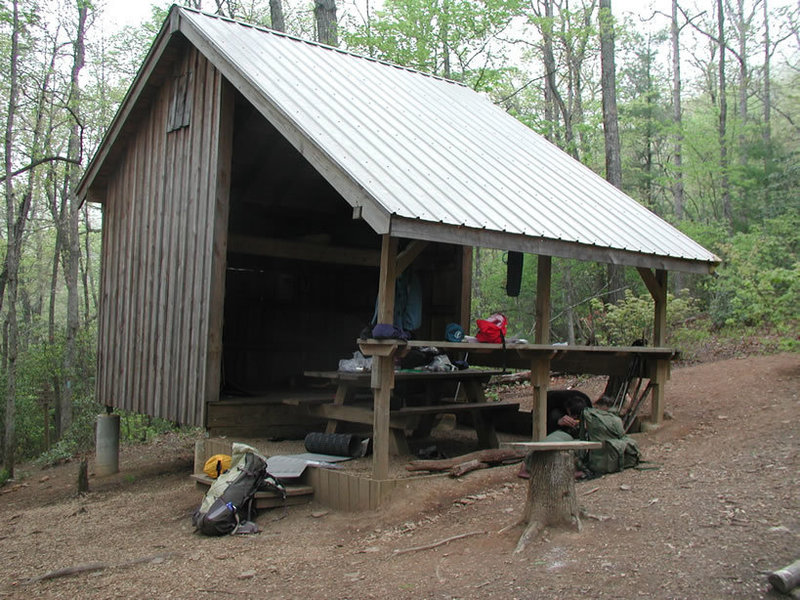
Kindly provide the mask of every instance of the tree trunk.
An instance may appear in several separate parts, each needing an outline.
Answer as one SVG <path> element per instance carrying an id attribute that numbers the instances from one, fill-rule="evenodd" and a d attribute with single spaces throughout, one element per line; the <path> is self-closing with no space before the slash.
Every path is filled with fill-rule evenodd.
<path id="1" fill-rule="evenodd" d="M 737 0 L 737 7 L 738 11 L 737 20 L 737 27 L 739 40 L 739 115 L 740 121 L 738 141 L 739 143 L 739 164 L 744 168 L 747 163 L 747 148 L 746 129 L 748 118 L 748 109 L 747 105 L 749 81 L 748 69 L 746 60 L 747 52 L 747 34 L 750 24 L 750 19 L 745 18 L 744 0 Z"/>
<path id="2" fill-rule="evenodd" d="M 682 145 L 683 141 L 681 96 L 682 92 L 680 61 L 680 50 L 679 39 L 680 29 L 678 25 L 678 0 L 672 0 L 671 40 L 672 50 L 672 116 L 674 132 L 673 153 L 673 159 L 674 173 L 672 179 L 672 190 L 675 219 L 679 222 L 684 219 L 684 185 L 682 167 Z M 676 275 L 673 279 L 676 292 L 679 292 L 682 287 L 682 273 L 675 271 Z"/>
<path id="3" fill-rule="evenodd" d="M 276 31 L 285 32 L 286 30 L 283 9 L 281 0 L 269 0 L 271 20 L 271 28 Z"/>
<path id="4" fill-rule="evenodd" d="M 451 75 L 450 50 L 449 41 L 449 7 L 448 0 L 443 0 L 440 21 L 441 21 L 440 30 L 440 35 L 442 47 L 443 61 L 443 77 L 450 79 Z"/>
<path id="5" fill-rule="evenodd" d="M 616 96 L 614 23 L 611 8 L 611 0 L 600 0 L 599 23 L 600 27 L 601 67 L 601 83 L 605 149 L 606 179 L 618 189 L 622 189 L 621 154 Z M 622 267 L 610 263 L 607 268 L 607 276 L 609 291 L 608 297 L 610 303 L 616 303 L 624 297 L 622 289 L 623 285 Z"/>
<path id="6" fill-rule="evenodd" d="M 729 165 L 726 128 L 727 124 L 727 107 L 725 61 L 726 54 L 724 24 L 724 13 L 722 0 L 717 0 L 718 49 L 719 53 L 718 73 L 719 81 L 719 127 L 718 131 L 721 178 L 723 216 L 729 228 L 733 226 L 733 219 L 728 171 Z"/>
<path id="7" fill-rule="evenodd" d="M 764 88 L 762 137 L 764 145 L 764 172 L 766 181 L 766 185 L 762 186 L 763 196 L 763 205 L 768 208 L 769 202 L 770 175 L 772 170 L 771 125 L 771 101 L 770 62 L 771 56 L 769 23 L 768 0 L 763 0 L 764 36 L 764 63 L 763 70 Z"/>
<path id="8" fill-rule="evenodd" d="M 96 288 L 93 275 L 92 264 L 91 239 L 92 228 L 90 221 L 88 204 L 84 204 L 82 210 L 85 233 L 84 242 L 84 251 L 85 260 L 82 270 L 82 281 L 84 293 L 84 328 L 88 327 L 89 323 L 92 319 L 97 306 Z"/>
<path id="9" fill-rule="evenodd" d="M 336 4 L 335 0 L 314 0 L 314 12 L 317 30 L 317 42 L 331 46 L 338 46 Z"/>
<path id="10" fill-rule="evenodd" d="M 5 172 L 7 176 L 5 180 L 7 239 L 6 264 L 7 292 L 8 296 L 6 322 L 8 334 L 8 342 L 6 354 L 6 402 L 4 440 L 4 468 L 8 477 L 14 477 L 16 441 L 16 416 L 15 412 L 17 340 L 16 306 L 18 282 L 17 276 L 19 263 L 18 246 L 16 235 L 15 202 L 13 184 L 13 179 L 10 175 L 13 169 L 14 133 L 14 122 L 16 114 L 18 97 L 19 12 L 17 0 L 12 1 L 12 30 L 10 56 L 10 67 L 8 83 L 9 89 L 9 99 L 6 124 L 4 150 Z"/>
<path id="11" fill-rule="evenodd" d="M 556 75 L 557 70 L 553 48 L 553 27 L 554 17 L 552 0 L 544 0 L 545 14 L 546 18 L 541 27 L 542 41 L 542 58 L 545 71 L 546 86 L 549 91 L 549 97 L 560 113 L 564 124 L 564 149 L 574 154 L 574 137 L 571 114 L 557 86 Z"/>
<path id="12" fill-rule="evenodd" d="M 531 452 L 526 456 L 525 462 L 529 475 L 527 497 L 522 522 L 527 526 L 519 540 L 515 553 L 521 552 L 530 540 L 547 527 L 575 528 L 580 530 L 579 508 L 575 491 L 575 463 L 572 451 Z"/>
<path id="13" fill-rule="evenodd" d="M 77 336 L 79 328 L 79 304 L 78 281 L 80 257 L 79 228 L 80 204 L 73 194 L 73 187 L 78 175 L 77 165 L 69 164 L 66 168 L 62 191 L 68 216 L 65 230 L 66 250 L 65 281 L 67 289 L 67 322 L 65 342 L 64 369 L 64 384 L 60 400 L 58 431 L 60 436 L 66 432 L 72 423 L 72 410 L 74 387 L 76 379 L 75 367 L 77 360 Z M 78 26 L 75 39 L 70 94 L 73 115 L 78 116 L 81 97 L 79 82 L 80 72 L 84 64 L 85 46 L 84 42 L 86 23 L 88 12 L 88 3 L 78 0 Z M 78 159 L 82 153 L 79 123 L 75 122 L 71 129 L 68 144 L 68 158 Z"/>
<path id="14" fill-rule="evenodd" d="M 675 169 L 672 186 L 675 217 L 679 221 L 684 218 L 684 186 L 682 168 L 682 144 L 683 140 L 681 95 L 682 91 L 679 36 L 680 30 L 678 26 L 678 0 L 672 0 L 672 14 L 671 33 L 672 55 L 672 113 L 674 129 L 673 162 Z"/>

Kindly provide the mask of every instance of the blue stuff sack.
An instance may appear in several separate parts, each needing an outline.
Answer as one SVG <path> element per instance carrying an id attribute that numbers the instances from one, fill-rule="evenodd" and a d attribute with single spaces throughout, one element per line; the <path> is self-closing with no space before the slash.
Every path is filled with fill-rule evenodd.
<path id="1" fill-rule="evenodd" d="M 455 323 L 451 323 L 446 326 L 445 333 L 445 340 L 451 342 L 462 342 L 464 338 L 464 332 L 463 328 L 459 325 Z"/>

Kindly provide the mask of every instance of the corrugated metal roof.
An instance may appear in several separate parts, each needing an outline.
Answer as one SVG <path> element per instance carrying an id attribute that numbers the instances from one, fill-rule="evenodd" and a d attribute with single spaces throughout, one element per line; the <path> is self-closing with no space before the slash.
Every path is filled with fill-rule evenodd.
<path id="1" fill-rule="evenodd" d="M 176 7 L 180 31 L 207 56 L 320 170 L 353 206 L 364 206 L 364 218 L 380 233 L 393 232 L 393 225 L 407 237 L 431 238 L 431 224 L 447 229 L 460 228 L 445 236 L 465 243 L 519 249 L 544 248 L 554 255 L 588 257 L 627 264 L 697 270 L 711 269 L 720 259 L 492 103 L 486 96 L 453 82 L 231 20 Z M 486 244 L 486 232 L 499 232 Z M 573 254 L 576 244 L 584 250 Z"/>

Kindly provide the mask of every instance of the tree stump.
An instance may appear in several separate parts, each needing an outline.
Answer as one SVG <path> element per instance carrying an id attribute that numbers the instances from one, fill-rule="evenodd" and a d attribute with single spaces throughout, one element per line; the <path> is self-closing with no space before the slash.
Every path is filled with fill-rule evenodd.
<path id="1" fill-rule="evenodd" d="M 581 527 L 578 504 L 575 489 L 575 465 L 573 451 L 577 450 L 600 449 L 602 443 L 574 441 L 575 442 L 541 442 L 515 443 L 514 446 L 523 446 L 529 450 L 525 460 L 529 474 L 527 498 L 521 523 L 527 526 L 521 535 L 514 553 L 522 552 L 532 538 L 538 535 L 545 527 L 556 528 L 574 528 L 580 531 Z"/>
<path id="2" fill-rule="evenodd" d="M 89 493 L 88 466 L 88 461 L 85 457 L 80 462 L 77 481 L 77 489 L 79 494 Z"/>

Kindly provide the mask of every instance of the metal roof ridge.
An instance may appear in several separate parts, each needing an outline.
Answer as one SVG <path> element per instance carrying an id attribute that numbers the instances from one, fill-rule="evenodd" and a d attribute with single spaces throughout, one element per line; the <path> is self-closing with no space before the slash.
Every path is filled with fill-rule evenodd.
<path id="1" fill-rule="evenodd" d="M 254 29 L 266 34 L 271 34 L 297 42 L 306 44 L 360 59 L 420 75 L 469 89 L 465 83 L 395 63 L 385 60 L 367 56 L 353 51 L 311 40 L 264 26 L 225 16 L 206 12 L 194 8 L 177 5 L 172 5 L 179 11 L 191 12 L 201 16 L 220 20 Z"/>

